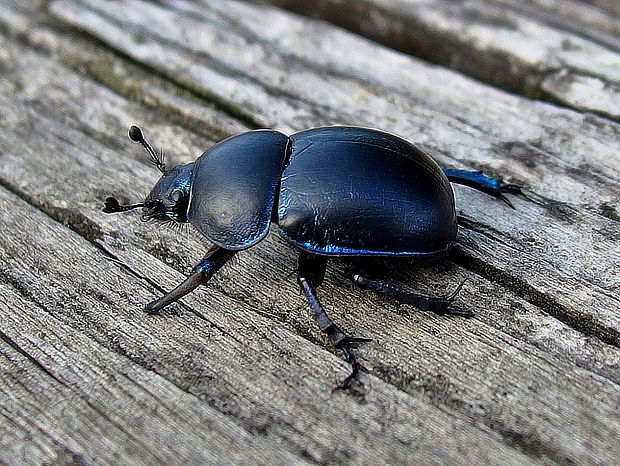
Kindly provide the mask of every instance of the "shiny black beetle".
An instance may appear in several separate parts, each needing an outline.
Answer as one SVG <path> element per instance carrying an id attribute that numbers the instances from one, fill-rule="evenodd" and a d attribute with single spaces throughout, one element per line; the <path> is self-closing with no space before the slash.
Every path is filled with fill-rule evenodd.
<path id="1" fill-rule="evenodd" d="M 316 292 L 324 277 L 327 256 L 395 256 L 416 259 L 441 257 L 452 247 L 457 234 L 457 219 L 451 182 L 468 185 L 510 203 L 502 193 L 520 193 L 520 187 L 476 172 L 448 169 L 442 170 L 428 154 L 405 140 L 385 132 L 366 128 L 337 126 L 312 129 L 288 136 L 273 130 L 250 131 L 224 140 L 203 153 L 195 162 L 166 169 L 162 157 L 153 150 L 136 125 L 129 129 L 130 140 L 142 144 L 163 175 L 142 204 L 120 205 L 114 197 L 106 198 L 104 213 L 120 212 L 139 207 L 143 208 L 143 220 L 154 219 L 190 223 L 214 244 L 190 276 L 171 292 L 147 305 L 147 311 L 156 312 L 205 283 L 235 254 L 260 242 L 267 234 L 272 222 L 278 225 L 280 233 L 286 240 L 300 249 L 297 274 L 299 284 L 308 301 L 320 328 L 352 365 L 352 372 L 338 387 L 346 388 L 363 368 L 351 351 L 355 344 L 369 340 L 348 335 L 332 321 L 319 302 Z M 471 316 L 471 312 L 448 308 L 463 284 L 446 298 L 417 295 L 370 278 L 363 272 L 349 269 L 351 278 L 356 284 L 435 313 Z"/>

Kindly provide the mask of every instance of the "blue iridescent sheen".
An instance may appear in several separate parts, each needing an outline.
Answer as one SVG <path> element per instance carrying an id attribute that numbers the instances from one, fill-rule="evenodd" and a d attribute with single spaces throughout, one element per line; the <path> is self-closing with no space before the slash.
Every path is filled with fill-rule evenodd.
<path id="1" fill-rule="evenodd" d="M 295 241 L 285 235 L 287 234 L 280 229 L 280 235 L 289 242 L 303 250 L 320 255 L 335 256 L 419 256 L 430 257 L 441 256 L 449 251 L 452 245 L 451 243 L 445 248 L 440 250 L 428 252 L 410 251 L 381 251 L 347 248 L 331 245 L 318 246 L 309 242 L 301 243 Z"/>
<path id="2" fill-rule="evenodd" d="M 184 196 L 189 196 L 190 192 L 191 184 L 190 177 L 191 179 L 191 171 L 187 171 L 180 177 L 176 179 L 173 185 L 173 190 L 177 190 L 181 192 Z"/>
<path id="3" fill-rule="evenodd" d="M 480 171 L 469 171 L 453 169 L 443 169 L 443 171 L 450 181 L 472 187 L 489 194 L 496 195 L 500 194 L 501 178 L 492 178 L 485 175 Z"/>
<path id="4" fill-rule="evenodd" d="M 176 166 L 166 171 L 153 188 L 145 200 L 145 213 L 143 216 L 143 220 L 153 219 L 163 221 L 170 221 L 187 222 L 186 214 L 191 190 L 191 174 L 195 163 L 188 164 Z"/>
<path id="5" fill-rule="evenodd" d="M 191 176 L 194 165 L 194 162 L 188 164 L 176 166 L 166 171 L 153 188 L 145 202 L 160 201 L 164 202 L 170 200 L 172 193 L 176 190 L 180 190 L 184 196 L 189 196 L 191 185 Z"/>
<path id="6" fill-rule="evenodd" d="M 214 274 L 217 270 L 219 268 L 217 263 L 215 263 L 211 258 L 207 258 L 202 260 L 199 264 L 196 265 L 193 270 L 202 272 L 206 275 L 210 276 Z"/>

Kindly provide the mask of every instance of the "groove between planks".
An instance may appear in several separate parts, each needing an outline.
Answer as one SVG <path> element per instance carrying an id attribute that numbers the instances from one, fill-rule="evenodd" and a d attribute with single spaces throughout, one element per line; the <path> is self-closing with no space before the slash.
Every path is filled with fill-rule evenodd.
<path id="1" fill-rule="evenodd" d="M 504 0 L 472 0 L 457 3 L 444 1 L 324 0 L 310 4 L 299 0 L 260 0 L 255 3 L 271 3 L 313 17 L 327 20 L 392 47 L 454 69 L 499 87 L 531 97 L 541 98 L 584 111 L 597 113 L 618 121 L 620 114 L 620 47 L 618 17 L 576 2 Z"/>

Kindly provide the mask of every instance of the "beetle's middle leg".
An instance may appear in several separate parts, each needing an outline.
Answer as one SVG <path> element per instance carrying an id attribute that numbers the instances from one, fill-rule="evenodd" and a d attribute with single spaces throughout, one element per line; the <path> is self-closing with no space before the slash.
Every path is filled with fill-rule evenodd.
<path id="1" fill-rule="evenodd" d="M 321 331 L 327 334 L 334 346 L 342 351 L 346 360 L 352 365 L 352 373 L 335 388 L 340 389 L 345 389 L 349 387 L 351 383 L 358 375 L 360 371 L 365 371 L 364 367 L 356 358 L 352 350 L 356 344 L 371 341 L 370 339 L 358 337 L 353 337 L 348 335 L 339 327 L 334 322 L 325 311 L 318 299 L 315 288 L 322 283 L 325 273 L 327 258 L 323 256 L 302 252 L 299 257 L 298 266 L 298 282 L 307 299 Z"/>
<path id="2" fill-rule="evenodd" d="M 431 311 L 440 315 L 454 315 L 466 317 L 473 317 L 474 314 L 468 310 L 453 309 L 449 307 L 460 291 L 465 282 L 461 282 L 451 294 L 445 297 L 434 297 L 417 294 L 367 277 L 350 266 L 346 271 L 347 276 L 357 285 L 363 288 L 368 289 L 392 298 L 402 303 L 410 304 L 422 310 Z"/>

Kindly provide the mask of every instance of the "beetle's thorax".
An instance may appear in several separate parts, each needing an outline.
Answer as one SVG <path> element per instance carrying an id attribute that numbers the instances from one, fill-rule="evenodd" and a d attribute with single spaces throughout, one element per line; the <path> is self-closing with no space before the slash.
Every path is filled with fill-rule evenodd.
<path id="1" fill-rule="evenodd" d="M 187 222 L 187 210 L 190 196 L 191 180 L 191 176 L 194 163 L 182 165 L 178 165 L 166 171 L 155 185 L 145 200 L 143 211 L 143 220 L 148 220 L 152 219 L 166 221 Z"/>

